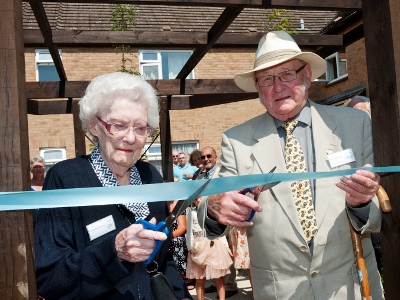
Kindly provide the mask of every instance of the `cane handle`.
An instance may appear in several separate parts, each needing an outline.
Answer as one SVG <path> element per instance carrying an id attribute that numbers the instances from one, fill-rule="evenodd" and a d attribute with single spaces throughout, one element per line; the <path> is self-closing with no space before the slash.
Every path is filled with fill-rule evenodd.
<path id="1" fill-rule="evenodd" d="M 382 186 L 380 186 L 379 189 L 376 194 L 378 198 L 380 205 L 382 211 L 386 213 L 390 212 L 392 211 L 392 207 L 388 196 L 386 192 Z"/>

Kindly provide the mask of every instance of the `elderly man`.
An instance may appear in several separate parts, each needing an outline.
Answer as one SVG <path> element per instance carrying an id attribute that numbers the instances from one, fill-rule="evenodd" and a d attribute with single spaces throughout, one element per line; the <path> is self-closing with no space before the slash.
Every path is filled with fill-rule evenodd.
<path id="1" fill-rule="evenodd" d="M 176 167 L 179 163 L 178 156 L 179 158 L 179 152 L 177 151 L 172 151 L 173 165 L 173 167 Z"/>
<path id="2" fill-rule="evenodd" d="M 349 107 L 359 109 L 365 111 L 371 116 L 371 110 L 370 101 L 368 97 L 358 95 L 356 96 L 355 96 L 348 102 L 347 107 Z"/>
<path id="3" fill-rule="evenodd" d="M 200 204 L 200 209 L 209 211 L 203 221 L 209 236 L 221 234 L 224 225 L 247 228 L 254 299 L 361 299 L 360 286 L 353 254 L 348 217 L 355 229 L 361 230 L 366 264 L 373 299 L 383 299 L 383 294 L 370 237 L 370 231 L 379 231 L 381 220 L 379 205 L 375 195 L 379 187 L 380 177 L 375 173 L 359 169 L 355 174 L 345 177 L 289 182 L 283 182 L 257 196 L 258 202 L 236 191 L 211 196 Z M 314 53 L 302 52 L 290 35 L 282 31 L 267 33 L 260 41 L 253 70 L 235 75 L 235 83 L 246 92 L 258 92 L 261 103 L 266 107 L 267 112 L 223 133 L 220 177 L 266 173 L 274 167 L 278 173 L 340 170 L 373 165 L 373 157 L 370 118 L 363 112 L 348 108 L 317 105 L 308 99 L 308 92 L 311 82 L 326 71 L 326 62 Z M 252 210 L 257 212 L 252 222 L 246 222 Z"/>
<path id="4" fill-rule="evenodd" d="M 203 165 L 198 174 L 196 179 L 201 179 L 205 178 L 208 179 L 213 177 L 215 173 L 218 173 L 219 168 L 216 164 L 217 157 L 215 149 L 209 146 L 207 146 L 202 149 L 202 154 L 201 158 Z"/>
<path id="5" fill-rule="evenodd" d="M 182 152 L 178 155 L 179 164 L 177 166 L 173 168 L 173 174 L 174 178 L 179 179 L 176 181 L 182 181 L 191 180 L 193 174 L 197 171 L 197 167 L 190 165 L 187 161 L 186 154 Z"/>

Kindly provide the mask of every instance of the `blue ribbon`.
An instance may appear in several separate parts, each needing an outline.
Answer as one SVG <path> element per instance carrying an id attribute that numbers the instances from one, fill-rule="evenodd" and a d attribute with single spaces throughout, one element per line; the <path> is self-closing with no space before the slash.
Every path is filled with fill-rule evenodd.
<path id="1" fill-rule="evenodd" d="M 0 193 L 0 211 L 5 211 L 29 209 L 84 206 L 101 205 L 140 202 L 155 202 L 171 200 L 185 200 L 202 186 L 207 183 L 207 180 L 195 180 L 193 181 L 164 183 L 145 185 L 136 185 L 109 187 L 79 188 L 73 189 L 48 190 L 37 192 L 6 192 Z M 367 167 L 325 172 L 285 173 L 274 173 L 247 175 L 209 179 L 209 183 L 199 196 L 205 196 L 262 185 L 273 182 L 281 181 L 280 182 L 310 179 L 317 179 L 350 175 L 361 169 L 368 170 L 378 173 L 382 172 L 387 173 L 400 172 L 400 166 L 391 166 L 387 167 Z"/>

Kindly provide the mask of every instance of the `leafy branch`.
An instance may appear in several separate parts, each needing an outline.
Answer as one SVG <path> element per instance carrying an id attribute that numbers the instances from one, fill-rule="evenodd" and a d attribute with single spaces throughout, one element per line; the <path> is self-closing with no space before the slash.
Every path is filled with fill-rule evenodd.
<path id="1" fill-rule="evenodd" d="M 292 25 L 289 19 L 289 17 L 294 17 L 293 13 L 290 12 L 285 9 L 273 9 L 271 13 L 266 13 L 262 15 L 267 18 L 267 22 L 264 26 L 264 29 L 268 31 L 276 31 L 281 30 L 285 31 L 290 34 L 297 34 L 297 31 L 293 29 Z"/>
<path id="2" fill-rule="evenodd" d="M 110 20 L 112 24 L 111 31 L 125 31 L 133 29 L 136 23 L 136 19 L 137 13 L 135 5 L 125 4 L 114 4 L 115 8 L 112 12 L 111 18 Z M 140 74 L 133 65 L 133 59 L 134 55 L 129 52 L 131 46 L 127 45 L 120 45 L 115 47 L 115 51 L 118 52 L 120 51 L 122 56 L 121 59 L 121 65 L 119 71 L 122 72 L 126 72 L 131 74 L 140 75 Z"/>

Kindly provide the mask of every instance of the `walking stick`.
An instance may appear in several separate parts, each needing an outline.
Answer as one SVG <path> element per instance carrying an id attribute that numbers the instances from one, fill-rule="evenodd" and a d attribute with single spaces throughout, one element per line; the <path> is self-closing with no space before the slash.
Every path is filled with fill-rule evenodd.
<path id="1" fill-rule="evenodd" d="M 367 271 L 363 254 L 362 244 L 361 239 L 360 232 L 356 231 L 351 224 L 349 220 L 350 226 L 350 230 L 352 241 L 353 246 L 353 250 L 357 266 L 359 279 L 360 281 L 362 298 L 368 300 L 372 300 L 370 290 Z M 391 211 L 392 209 L 389 198 L 386 192 L 381 185 L 376 194 L 378 198 L 380 206 L 383 212 L 387 213 Z"/>

